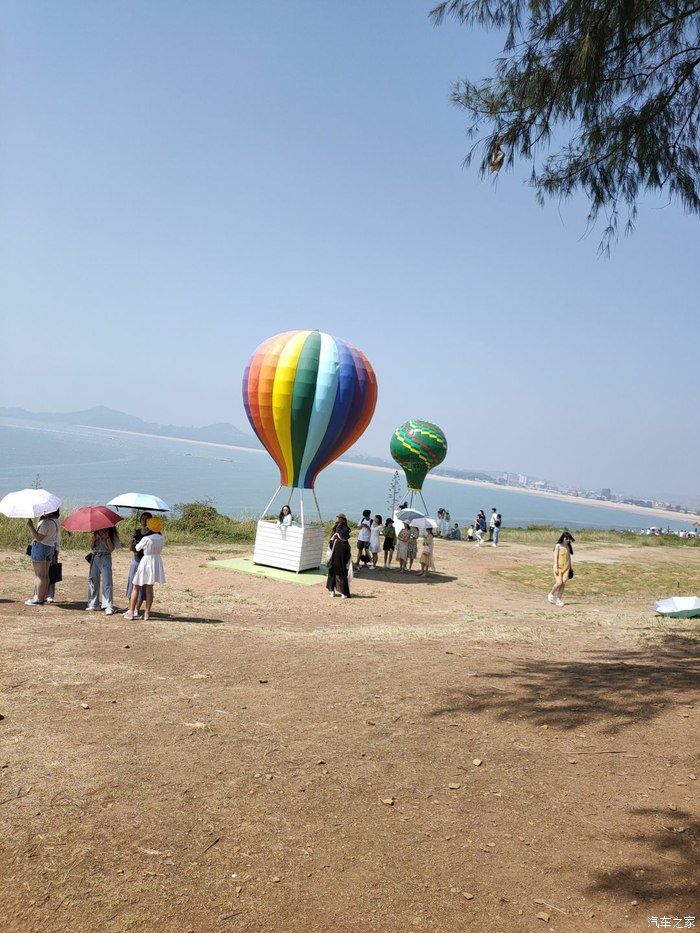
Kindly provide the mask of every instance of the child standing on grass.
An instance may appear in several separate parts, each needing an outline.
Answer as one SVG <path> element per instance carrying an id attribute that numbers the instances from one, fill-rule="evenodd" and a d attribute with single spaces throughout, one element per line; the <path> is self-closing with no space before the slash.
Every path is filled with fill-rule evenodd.
<path id="1" fill-rule="evenodd" d="M 383 544 L 384 560 L 384 567 L 391 569 L 392 562 L 396 545 L 396 533 L 392 518 L 387 518 L 384 528 L 383 533 L 384 540 Z"/>

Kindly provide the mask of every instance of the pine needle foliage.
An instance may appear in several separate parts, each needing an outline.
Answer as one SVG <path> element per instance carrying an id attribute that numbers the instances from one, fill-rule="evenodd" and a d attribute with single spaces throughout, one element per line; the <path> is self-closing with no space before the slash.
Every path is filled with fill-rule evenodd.
<path id="1" fill-rule="evenodd" d="M 531 164 L 530 181 L 541 204 L 548 195 L 564 199 L 581 190 L 589 199 L 589 228 L 604 216 L 605 224 L 600 247 L 606 253 L 619 234 L 622 214 L 626 233 L 633 229 L 639 197 L 645 192 L 663 192 L 690 213 L 700 213 L 700 159 L 698 148 L 700 109 L 700 3 L 687 0 L 447 0 L 431 10 L 430 17 L 436 25 L 451 17 L 463 25 L 504 31 L 503 55 L 495 61 L 493 74 L 477 83 L 465 79 L 454 84 L 451 100 L 469 114 L 468 136 L 473 142 L 464 162 L 468 165 L 480 151 L 482 176 L 488 170 L 490 157 L 498 144 L 505 153 L 504 168 L 512 168 L 519 157 Z"/>

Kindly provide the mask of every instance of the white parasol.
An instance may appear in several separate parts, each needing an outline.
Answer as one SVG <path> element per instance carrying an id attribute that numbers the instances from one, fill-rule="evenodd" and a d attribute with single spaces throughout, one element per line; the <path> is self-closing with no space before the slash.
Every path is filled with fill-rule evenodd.
<path id="1" fill-rule="evenodd" d="M 131 492 L 119 495 L 108 502 L 107 506 L 115 508 L 129 508 L 138 510 L 168 512 L 171 510 L 169 505 L 157 496 L 149 494 Z"/>
<path id="2" fill-rule="evenodd" d="M 426 528 L 430 528 L 433 530 L 437 530 L 437 522 L 433 519 L 427 516 L 421 516 L 410 521 L 410 528 L 416 528 L 419 532 L 425 534 Z"/>
<path id="3" fill-rule="evenodd" d="M 10 518 L 38 518 L 58 510 L 61 504 L 60 498 L 43 489 L 35 489 L 31 488 L 9 493 L 0 501 L 0 512 Z"/>

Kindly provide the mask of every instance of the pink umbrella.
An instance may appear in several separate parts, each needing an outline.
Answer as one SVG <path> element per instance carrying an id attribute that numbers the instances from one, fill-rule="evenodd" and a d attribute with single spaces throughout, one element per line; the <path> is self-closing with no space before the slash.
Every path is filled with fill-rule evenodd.
<path id="1" fill-rule="evenodd" d="M 115 526 L 118 522 L 122 521 L 122 516 L 104 506 L 90 506 L 79 509 L 62 522 L 62 527 L 71 532 L 91 532 Z"/>

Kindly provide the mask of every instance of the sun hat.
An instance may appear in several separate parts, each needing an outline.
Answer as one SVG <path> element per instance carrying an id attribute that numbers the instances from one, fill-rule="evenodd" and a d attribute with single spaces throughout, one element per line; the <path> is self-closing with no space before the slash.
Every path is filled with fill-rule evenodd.
<path id="1" fill-rule="evenodd" d="M 155 533 L 160 533 L 163 528 L 163 519 L 156 517 L 152 517 L 147 520 L 147 526 L 149 530 Z"/>

